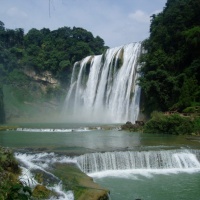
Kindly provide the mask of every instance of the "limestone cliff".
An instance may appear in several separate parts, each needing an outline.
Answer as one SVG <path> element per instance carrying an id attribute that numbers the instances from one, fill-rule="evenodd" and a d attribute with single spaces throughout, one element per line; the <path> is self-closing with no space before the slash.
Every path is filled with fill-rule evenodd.
<path id="1" fill-rule="evenodd" d="M 60 112 L 61 106 L 64 99 L 65 93 L 65 89 L 61 87 L 60 81 L 56 79 L 50 71 L 46 71 L 39 73 L 32 69 L 28 68 L 20 72 L 23 78 L 19 80 L 14 84 L 10 84 L 4 85 L 3 91 L 4 93 L 5 117 L 7 122 L 25 122 L 36 121 L 34 122 L 43 121 L 48 121 L 49 116 L 56 117 L 55 115 Z"/>

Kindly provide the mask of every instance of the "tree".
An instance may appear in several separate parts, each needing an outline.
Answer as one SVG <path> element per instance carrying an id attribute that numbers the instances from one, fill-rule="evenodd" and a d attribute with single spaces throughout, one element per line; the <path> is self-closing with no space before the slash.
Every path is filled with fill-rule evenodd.
<path id="1" fill-rule="evenodd" d="M 189 106 L 195 103 L 195 104 L 199 102 L 198 96 L 199 92 L 200 79 L 198 71 L 200 70 L 200 24 L 200 15 L 198 9 L 200 9 L 200 4 L 198 0 L 168 0 L 165 7 L 162 12 L 151 17 L 150 33 L 150 37 L 143 42 L 143 46 L 147 53 L 141 57 L 142 66 L 141 71 L 143 75 L 140 79 L 140 85 L 142 86 L 146 100 L 146 109 L 149 113 L 155 109 L 163 111 L 174 109 L 181 111 L 185 106 Z"/>

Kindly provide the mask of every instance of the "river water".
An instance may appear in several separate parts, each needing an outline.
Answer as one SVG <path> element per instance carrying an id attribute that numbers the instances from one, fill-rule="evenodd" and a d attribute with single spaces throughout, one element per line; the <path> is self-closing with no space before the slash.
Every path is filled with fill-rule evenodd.
<path id="1" fill-rule="evenodd" d="M 54 124 L 21 124 L 17 130 L 13 131 L 0 131 L 0 145 L 6 147 L 10 147 L 14 149 L 16 158 L 24 165 L 47 170 L 49 165 L 53 162 L 71 162 L 75 163 L 86 173 L 94 178 L 94 181 L 110 190 L 110 196 L 112 200 L 132 200 L 136 199 L 147 200 L 184 200 L 188 199 L 195 200 L 200 200 L 200 142 L 188 140 L 183 136 L 159 135 L 126 132 L 117 130 L 118 125 L 86 124 Z M 63 199 L 73 199 L 72 193 L 63 192 L 61 188 L 57 190 L 63 193 Z"/>

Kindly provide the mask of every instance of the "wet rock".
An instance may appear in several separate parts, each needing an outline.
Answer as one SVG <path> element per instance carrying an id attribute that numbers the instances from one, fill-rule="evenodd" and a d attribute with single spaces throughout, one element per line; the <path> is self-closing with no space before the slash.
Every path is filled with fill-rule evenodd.
<path id="1" fill-rule="evenodd" d="M 144 122 L 142 121 L 137 121 L 135 122 L 137 123 L 133 124 L 129 121 L 127 121 L 126 124 L 125 124 L 121 126 L 121 130 L 131 131 L 135 131 L 133 132 L 137 131 L 141 131 L 144 124 Z"/>
<path id="2" fill-rule="evenodd" d="M 37 185 L 34 189 L 32 195 L 33 197 L 41 199 L 46 199 L 50 197 L 52 193 L 52 191 L 48 190 L 45 186 L 41 185 Z"/>

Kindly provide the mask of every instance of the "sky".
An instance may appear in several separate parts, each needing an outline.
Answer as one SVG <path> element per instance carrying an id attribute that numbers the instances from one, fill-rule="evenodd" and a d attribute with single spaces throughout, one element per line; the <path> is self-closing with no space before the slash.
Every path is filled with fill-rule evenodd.
<path id="1" fill-rule="evenodd" d="M 134 42 L 139 42 L 149 37 L 150 15 L 160 13 L 168 0 L 0 0 L 0 20 L 5 24 L 5 28 L 12 29 L 19 28 L 23 28 L 26 34 L 31 28 L 35 28 L 39 30 L 43 28 L 49 28 L 50 30 L 54 30 L 64 26 L 73 28 L 74 26 L 83 28 L 93 33 L 94 37 L 99 36 L 105 41 L 105 45 L 111 47 L 115 47 Z"/>

